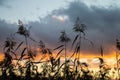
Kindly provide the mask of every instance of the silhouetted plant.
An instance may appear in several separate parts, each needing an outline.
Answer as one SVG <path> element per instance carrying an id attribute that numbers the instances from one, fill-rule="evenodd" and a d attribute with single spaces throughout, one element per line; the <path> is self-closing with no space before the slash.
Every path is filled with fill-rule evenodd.
<path id="1" fill-rule="evenodd" d="M 17 33 L 26 37 L 29 37 L 29 32 L 24 26 L 22 21 L 20 20 L 18 20 L 18 25 L 19 27 Z"/>
<path id="2" fill-rule="evenodd" d="M 100 48 L 100 53 L 102 58 L 103 58 L 104 52 L 102 45 Z"/>
<path id="3" fill-rule="evenodd" d="M 120 79 L 120 73 L 119 70 L 120 72 L 119 63 L 119 57 L 120 51 L 119 53 L 120 49 L 120 42 L 117 38 L 116 40 L 116 49 L 117 47 L 116 55 L 116 59 L 117 67 L 118 79 Z"/>
<path id="4" fill-rule="evenodd" d="M 81 64 L 82 77 L 80 77 L 84 80 L 93 80 L 93 77 L 92 77 L 88 68 L 88 64 L 84 62 L 82 63 Z"/>
<path id="5" fill-rule="evenodd" d="M 66 69 L 67 65 L 66 63 L 67 61 L 67 56 L 66 58 L 67 54 L 66 50 L 67 52 L 66 48 L 67 44 L 70 40 L 70 39 L 67 35 L 65 31 L 62 31 L 60 37 L 59 36 L 60 42 L 64 43 L 65 55 L 65 79 L 67 76 L 67 67 Z"/>
<path id="6" fill-rule="evenodd" d="M 80 55 L 80 50 L 81 50 L 81 38 L 82 38 L 82 34 L 83 34 L 83 36 L 85 36 L 86 25 L 85 24 L 81 24 L 79 17 L 78 16 L 75 23 L 73 29 L 76 33 L 79 33 L 76 36 L 72 44 L 72 47 L 77 40 L 79 41 L 78 41 L 75 49 L 76 54 L 79 61 L 80 56 L 79 55 Z M 79 39 L 79 40 L 78 40 Z"/>
<path id="7" fill-rule="evenodd" d="M 3 48 L 4 52 L 4 58 L 0 66 L 1 66 L 2 72 L 2 79 L 5 80 L 6 80 L 6 79 L 8 75 L 9 75 L 12 79 L 14 75 L 15 78 L 15 75 L 13 71 L 14 65 L 13 63 L 12 65 L 12 58 L 13 60 L 12 55 L 13 53 L 16 57 L 16 54 L 12 52 L 14 52 L 14 48 L 16 44 L 15 40 L 13 36 L 11 36 L 7 38 L 4 44 L 4 50 Z M 8 74 L 7 72 L 8 70 Z"/>
<path id="8" fill-rule="evenodd" d="M 17 43 L 15 40 L 14 36 L 12 35 L 6 39 L 3 49 L 4 53 L 4 58 L 1 62 L 0 60 L 0 66 L 2 75 L 0 75 L 0 80 L 110 80 L 114 79 L 109 75 L 110 73 L 111 68 L 106 64 L 103 58 L 104 51 L 102 46 L 100 47 L 100 51 L 101 57 L 97 57 L 100 63 L 99 64 L 99 70 L 100 71 L 96 72 L 91 71 L 88 64 L 84 62 L 80 62 L 81 42 L 82 39 L 87 40 L 92 44 L 93 44 L 90 40 L 86 39 L 85 34 L 86 27 L 85 25 L 80 23 L 79 17 L 78 17 L 75 23 L 73 30 L 78 33 L 75 37 L 74 41 L 73 39 L 72 47 L 74 47 L 75 42 L 76 43 L 74 51 L 71 57 L 67 59 L 67 44 L 70 40 L 65 31 L 62 31 L 60 37 L 59 36 L 60 41 L 62 44 L 54 49 L 47 48 L 44 42 L 42 41 L 38 42 L 30 37 L 29 29 L 27 29 L 19 19 L 18 24 L 19 27 L 17 33 L 25 37 L 25 41 L 26 42 L 22 41 L 18 44 Z M 28 38 L 37 43 L 40 49 L 40 53 L 42 53 L 42 57 L 38 60 L 40 61 L 35 61 L 35 59 L 37 55 L 35 52 L 35 50 L 30 47 L 33 44 L 29 43 L 28 42 Z M 116 55 L 117 67 L 116 67 L 114 72 L 113 75 L 115 75 L 115 71 L 117 71 L 118 77 L 120 68 L 119 66 L 120 64 L 119 54 L 120 48 L 120 43 L 118 39 L 116 39 L 116 49 L 117 47 Z M 65 52 L 65 60 L 62 64 L 61 58 L 61 54 L 64 50 Z M 75 53 L 78 56 L 74 59 L 73 57 Z M 56 49 L 57 53 L 55 54 L 53 54 Z M 42 71 L 40 73 L 39 71 L 39 67 Z M 117 80 L 119 80 L 119 76 L 118 78 L 116 77 Z M 27 46 L 24 46 L 24 42 L 25 44 Z M 18 53 L 19 55 L 16 54 Z M 38 65 L 36 64 L 39 64 L 39 66 Z"/>
<path id="9" fill-rule="evenodd" d="M 89 40 L 85 37 L 86 34 L 85 35 L 86 25 L 81 23 L 79 17 L 77 17 L 76 21 L 75 21 L 74 27 L 73 27 L 74 32 L 76 32 L 78 34 L 75 37 L 72 43 L 72 49 L 74 46 L 75 45 L 75 48 L 74 51 L 71 57 L 74 56 L 76 54 L 76 56 L 74 60 L 75 74 L 78 74 L 78 68 L 79 68 L 79 66 L 82 66 L 80 65 L 81 42 L 82 42 L 82 39 L 89 41 L 93 45 L 92 41 Z M 75 44 L 76 44 L 76 45 Z M 81 67 L 80 68 L 81 68 Z"/>
<path id="10" fill-rule="evenodd" d="M 66 61 L 66 45 L 68 41 L 69 43 L 70 39 L 69 37 L 68 39 L 66 32 L 64 31 L 62 31 L 60 37 L 59 36 L 60 42 L 64 43 L 62 42 L 64 42 L 65 52 L 65 63 Z M 63 45 L 62 44 L 62 46 L 63 46 Z"/>

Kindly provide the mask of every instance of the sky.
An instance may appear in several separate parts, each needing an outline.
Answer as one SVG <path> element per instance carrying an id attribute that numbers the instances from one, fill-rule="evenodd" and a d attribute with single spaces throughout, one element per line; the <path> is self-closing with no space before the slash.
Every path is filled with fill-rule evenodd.
<path id="1" fill-rule="evenodd" d="M 31 36 L 37 40 L 41 40 L 45 41 L 46 45 L 48 45 L 48 47 L 54 48 L 59 45 L 59 40 L 58 40 L 60 33 L 62 30 L 66 30 L 67 33 L 71 40 L 72 41 L 75 35 L 76 35 L 72 29 L 77 16 L 79 16 L 82 23 L 86 24 L 87 28 L 86 33 L 86 37 L 90 40 L 94 42 L 94 46 L 92 48 L 90 44 L 90 43 L 86 41 L 82 41 L 82 50 L 84 55 L 85 53 L 91 55 L 100 53 L 99 52 L 99 47 L 102 45 L 104 48 L 105 54 L 109 54 L 114 52 L 112 51 L 115 51 L 115 41 L 117 37 L 119 40 L 120 30 L 120 1 L 118 0 L 103 0 L 105 1 L 99 0 L 0 0 L 0 43 L 4 43 L 3 42 L 7 36 L 16 32 L 18 27 L 17 23 L 19 18 L 26 26 L 32 26 L 31 31 Z M 18 39 L 21 39 L 18 34 Z M 70 53 L 70 48 L 68 50 Z"/>
<path id="2" fill-rule="evenodd" d="M 50 0 L 52 1 L 48 0 L 0 0 L 0 9 L 1 13 L 0 18 L 3 19 L 8 20 L 10 22 L 15 22 L 19 19 L 21 19 L 25 21 L 32 21 L 39 20 L 40 17 L 44 17 L 49 14 L 51 14 L 52 11 L 57 9 L 64 8 L 69 7 L 67 6 L 71 3 L 69 2 L 79 1 L 83 2 L 88 6 L 106 7 L 119 7 L 120 1 L 118 0 L 104 0 L 104 2 L 100 0 Z"/>
<path id="3" fill-rule="evenodd" d="M 1 0 L 0 3 L 1 1 L 1 5 L 0 9 L 2 12 L 1 18 L 4 19 L 9 20 L 7 21 L 15 22 L 19 19 L 21 19 L 25 21 L 32 21 L 39 20 L 39 17 L 44 17 L 52 12 L 53 10 L 58 9 L 66 5 L 68 1 L 66 0 L 50 0 L 52 1 L 48 0 Z"/>

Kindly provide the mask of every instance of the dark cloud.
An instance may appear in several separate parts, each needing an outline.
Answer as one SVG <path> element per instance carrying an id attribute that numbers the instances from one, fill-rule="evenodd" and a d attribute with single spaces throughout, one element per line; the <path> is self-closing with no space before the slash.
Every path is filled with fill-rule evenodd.
<path id="1" fill-rule="evenodd" d="M 16 29 L 15 24 L 12 24 L 8 23 L 4 20 L 1 20 L 0 18 L 0 53 L 2 51 L 5 39 L 12 34 L 15 33 Z"/>
<path id="2" fill-rule="evenodd" d="M 31 32 L 32 34 L 30 35 L 34 35 L 34 37 L 38 40 L 42 40 L 46 42 L 47 45 L 48 43 L 48 46 L 53 48 L 53 47 L 57 46 L 58 43 L 56 42 L 59 42 L 59 36 L 61 31 L 64 30 L 70 31 L 70 29 L 71 28 L 67 29 L 68 27 L 70 23 L 68 21 L 62 22 L 60 20 L 54 19 L 52 16 L 54 15 L 50 15 L 46 16 L 44 19 L 40 19 L 40 22 L 29 22 L 29 25 L 33 26 L 32 27 Z"/>
<path id="3" fill-rule="evenodd" d="M 115 46 L 115 39 L 118 38 L 119 38 L 120 31 L 120 17 L 119 19 L 120 9 L 117 7 L 113 7 L 107 8 L 95 6 L 88 7 L 87 5 L 79 1 L 74 1 L 69 4 L 68 8 L 64 9 L 64 8 L 57 10 L 53 11 L 53 13 L 44 19 L 47 19 L 46 23 L 47 24 L 43 24 L 40 26 L 45 26 L 46 32 L 42 31 L 45 33 L 48 33 L 45 35 L 49 35 L 49 36 L 53 41 L 54 43 L 54 40 L 58 40 L 55 38 L 58 38 L 59 34 L 57 33 L 59 32 L 63 29 L 67 30 L 67 31 L 73 39 L 73 35 L 75 35 L 72 31 L 73 25 L 77 16 L 79 16 L 82 23 L 85 23 L 87 25 L 86 36 L 87 37 L 94 42 L 95 46 L 94 50 L 90 48 L 91 51 L 97 51 L 99 47 L 99 46 L 103 45 L 105 47 L 105 51 L 108 52 L 112 51 L 111 47 Z M 48 19 L 51 15 L 64 15 L 68 16 L 69 20 L 64 23 L 59 23 L 55 21 L 51 22 L 53 20 Z M 89 45 L 85 42 L 83 42 L 83 49 L 85 50 L 89 50 Z M 52 33 L 54 37 L 51 38 L 52 34 L 50 35 L 48 34 Z M 57 27 L 55 25 L 55 24 L 59 26 L 57 30 Z M 47 26 L 52 26 L 51 28 Z M 55 30 L 55 34 L 54 32 Z"/>
<path id="4" fill-rule="evenodd" d="M 0 0 L 0 5 L 4 5 L 4 2 L 7 0 Z"/>
<path id="5" fill-rule="evenodd" d="M 0 42 L 2 40 L 11 34 L 13 34 L 15 32 L 16 28 L 15 26 L 17 25 L 8 23 L 4 20 L 0 20 Z"/>
<path id="6" fill-rule="evenodd" d="M 93 6 L 89 7 L 85 4 L 79 1 L 73 1 L 75 2 L 71 2 L 67 9 L 63 9 L 55 13 L 59 15 L 61 14 L 66 15 L 70 18 L 71 23 L 75 23 L 74 22 L 77 16 L 79 16 L 81 21 L 82 22 L 86 24 L 87 26 L 87 31 L 86 31 L 88 38 L 95 42 L 96 45 L 98 46 L 103 45 L 109 50 L 110 47 L 115 45 L 115 39 L 119 37 L 120 31 L 120 25 L 119 21 L 120 23 L 120 18 L 119 16 L 120 12 L 120 8 L 116 7 L 105 8 L 103 7 Z"/>
<path id="7" fill-rule="evenodd" d="M 65 22 L 62 22 L 56 19 L 52 18 L 52 15 L 47 15 L 49 16 L 45 16 L 47 17 L 43 19 L 39 22 L 38 21 L 32 22 L 27 23 L 29 24 L 24 23 L 24 20 L 23 23 L 25 26 L 25 27 L 29 28 L 28 27 L 32 26 L 32 28 L 30 30 L 30 34 L 32 38 L 38 41 L 43 40 L 47 46 L 48 47 L 54 48 L 56 45 L 58 41 L 59 43 L 59 38 L 58 40 L 61 31 L 64 30 L 65 30 L 66 24 Z M 16 33 L 18 28 L 18 25 L 16 23 L 14 24 L 7 23 L 5 20 L 0 20 L 0 41 L 3 43 L 6 38 L 7 37 L 11 35 L 12 34 Z M 24 40 L 24 37 L 19 36 L 21 35 L 16 34 L 15 36 L 17 40 Z"/>
<path id="8" fill-rule="evenodd" d="M 0 6 L 3 7 L 10 8 L 12 7 L 8 4 L 6 4 L 10 1 L 14 1 L 12 0 L 0 0 Z"/>
<path id="9" fill-rule="evenodd" d="M 45 17 L 41 19 L 39 20 L 41 21 L 29 22 L 28 25 L 32 26 L 31 32 L 31 36 L 37 40 L 37 41 L 42 40 L 44 40 L 49 47 L 52 46 L 52 48 L 57 46 L 59 41 L 58 39 L 59 37 L 61 29 L 62 30 L 66 30 L 70 38 L 73 40 L 73 38 L 75 34 L 72 30 L 73 26 L 74 23 L 77 16 L 79 16 L 82 23 L 86 24 L 87 28 L 86 33 L 86 37 L 94 42 L 95 45 L 94 48 L 89 45 L 89 43 L 82 41 L 83 42 L 82 46 L 83 51 L 89 51 L 93 52 L 98 50 L 99 46 L 103 45 L 105 49 L 106 52 L 108 52 L 112 51 L 111 47 L 115 46 L 115 39 L 119 37 L 120 31 L 120 8 L 116 7 L 112 7 L 108 8 L 93 6 L 89 7 L 85 4 L 79 1 L 74 1 L 69 4 L 68 8 L 64 8 L 56 10 L 55 10 L 50 14 L 49 14 Z M 13 24 L 9 24 L 4 22 L 5 21 L 0 21 L 0 33 L 1 40 L 3 37 L 1 36 L 4 36 L 11 32 L 14 32 L 16 28 L 14 27 L 13 29 L 12 25 L 13 27 Z M 58 15 L 64 16 L 68 16 L 68 19 L 67 19 L 63 22 L 59 20 L 52 17 L 53 15 L 60 16 Z M 14 25 L 14 26 L 18 26 L 16 25 Z"/>

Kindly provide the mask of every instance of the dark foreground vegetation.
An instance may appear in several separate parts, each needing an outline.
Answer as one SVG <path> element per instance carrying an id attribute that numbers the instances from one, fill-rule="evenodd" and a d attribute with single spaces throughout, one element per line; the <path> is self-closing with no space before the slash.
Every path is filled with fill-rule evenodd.
<path id="1" fill-rule="evenodd" d="M 93 41 L 88 40 L 85 35 L 86 25 L 81 23 L 80 22 L 79 17 L 78 17 L 75 22 L 73 29 L 74 32 L 76 32 L 76 36 L 75 36 L 74 40 L 69 40 L 71 39 L 67 36 L 66 31 L 62 31 L 60 36 L 59 39 L 61 45 L 60 45 L 54 49 L 47 48 L 45 44 L 42 40 L 38 41 L 37 41 L 30 36 L 30 30 L 26 28 L 20 20 L 18 22 L 18 31 L 17 31 L 6 39 L 5 44 L 3 48 L 4 55 L 4 59 L 0 62 L 0 80 L 114 80 L 120 80 L 120 74 L 119 69 L 120 71 L 119 63 L 120 65 L 119 53 L 120 47 L 120 43 L 118 39 L 116 39 L 116 47 L 117 49 L 115 59 L 116 57 L 116 67 L 113 68 L 114 70 L 105 63 L 103 58 L 103 54 L 104 52 L 102 47 L 101 45 L 100 52 L 101 57 L 97 57 L 100 63 L 99 64 L 98 71 L 93 72 L 95 71 L 89 69 L 89 65 L 88 64 L 84 62 L 80 62 L 81 45 L 82 41 L 83 40 L 84 40 L 88 41 L 91 45 L 91 46 L 95 45 L 91 42 Z M 32 49 L 32 44 L 27 40 L 30 40 L 38 44 L 39 52 L 41 54 L 41 58 L 36 63 L 35 58 L 37 57 L 36 50 Z M 68 58 L 67 55 L 67 48 L 68 42 L 72 41 L 71 50 L 72 48 L 74 52 Z M 15 35 L 22 36 L 24 37 L 24 40 L 20 42 L 16 41 L 15 39 Z M 64 53 L 64 62 L 63 60 L 61 64 L 61 55 L 63 55 Z M 53 52 L 56 51 L 56 52 L 53 56 Z M 46 55 L 48 55 L 47 58 L 49 59 L 45 59 L 46 57 Z"/>

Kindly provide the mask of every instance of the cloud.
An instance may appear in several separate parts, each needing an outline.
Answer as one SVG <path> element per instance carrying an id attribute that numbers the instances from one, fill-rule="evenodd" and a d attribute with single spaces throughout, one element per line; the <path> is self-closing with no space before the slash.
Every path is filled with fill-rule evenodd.
<path id="1" fill-rule="evenodd" d="M 95 41 L 96 46 L 100 46 L 101 45 L 106 46 L 104 47 L 108 49 L 109 52 L 109 48 L 113 47 L 115 44 L 115 39 L 119 37 L 120 31 L 119 33 L 120 27 L 119 28 L 120 24 L 119 22 L 120 20 L 119 16 L 120 12 L 120 11 L 119 7 L 111 7 L 107 8 L 95 6 L 88 7 L 85 3 L 79 1 L 75 1 L 70 3 L 67 9 L 64 9 L 60 10 L 57 12 L 55 13 L 58 15 L 62 14 L 63 15 L 67 15 L 69 18 L 72 24 L 73 23 L 74 23 L 77 16 L 79 16 L 82 23 L 85 23 L 87 25 L 87 29 L 86 31 L 88 38 L 92 40 L 94 43 Z"/>
<path id="2" fill-rule="evenodd" d="M 5 0 L 0 0 L 0 5 L 4 5 Z"/>
<path id="3" fill-rule="evenodd" d="M 12 24 L 8 23 L 4 20 L 1 20 L 0 18 L 0 40 L 4 40 L 3 39 L 11 34 L 13 34 L 16 30 L 15 24 Z"/>
<path id="4" fill-rule="evenodd" d="M 86 37 L 94 42 L 95 46 L 94 50 L 87 47 L 91 47 L 88 45 L 90 44 L 83 41 L 83 51 L 85 51 L 85 52 L 89 50 L 95 52 L 93 51 L 97 52 L 99 47 L 102 45 L 103 45 L 106 54 L 107 53 L 108 53 L 115 49 L 112 48 L 115 48 L 115 39 L 118 38 L 119 38 L 120 31 L 120 22 L 119 24 L 120 19 L 119 17 L 120 11 L 119 7 L 111 7 L 107 8 L 95 6 L 88 7 L 85 3 L 78 1 L 74 1 L 69 4 L 68 8 L 64 8 L 56 10 L 54 10 L 51 14 L 46 17 L 45 18 L 47 23 L 45 24 L 40 25 L 42 26 L 46 26 L 46 33 L 48 33 L 49 37 L 53 35 L 49 35 L 49 33 L 53 33 L 54 36 L 57 36 L 55 37 L 53 37 L 53 41 L 57 39 L 55 38 L 58 38 L 59 34 L 57 33 L 64 29 L 67 30 L 67 31 L 71 38 L 73 38 L 73 35 L 75 35 L 72 30 L 76 17 L 79 16 L 82 23 L 86 24 L 87 28 L 86 33 Z M 54 16 L 52 15 L 61 16 L 66 16 L 70 19 L 68 21 L 68 19 L 63 23 L 55 22 L 57 21 L 53 19 L 51 20 L 50 16 Z M 57 27 L 55 26 L 56 24 L 57 26 Z M 52 28 L 49 27 L 52 26 Z M 55 30 L 55 34 L 54 32 Z"/>
<path id="5" fill-rule="evenodd" d="M 15 24 L 12 24 L 8 23 L 4 20 L 1 20 L 0 18 L 0 53 L 2 51 L 5 39 L 16 31 L 16 29 Z"/>
<path id="6" fill-rule="evenodd" d="M 0 6 L 2 7 L 11 8 L 11 6 L 7 4 L 9 0 L 0 0 Z M 12 1 L 14 0 L 10 0 Z"/>
<path id="7" fill-rule="evenodd" d="M 95 6 L 88 7 L 85 3 L 78 1 L 72 1 L 74 2 L 70 2 L 67 8 L 58 9 L 49 14 L 45 17 L 44 18 L 40 18 L 40 21 L 33 21 L 28 23 L 29 26 L 32 26 L 31 32 L 31 36 L 37 40 L 37 41 L 42 40 L 48 45 L 48 47 L 54 48 L 55 47 L 59 44 L 59 37 L 61 30 L 66 30 L 68 34 L 68 35 L 73 41 L 75 34 L 72 29 L 77 16 L 79 16 L 82 23 L 86 24 L 87 28 L 86 33 L 86 37 L 94 42 L 95 45 L 94 48 L 90 46 L 89 42 L 83 41 L 82 42 L 82 51 L 84 52 L 88 52 L 93 53 L 97 52 L 99 47 L 102 45 L 104 46 L 105 53 L 108 53 L 112 51 L 115 46 L 115 39 L 118 38 L 119 38 L 120 30 L 120 17 L 119 19 L 120 9 L 117 7 L 113 7 L 107 8 Z M 18 26 L 14 24 L 9 24 L 4 21 L 1 21 L 0 19 L 0 33 L 1 39 L 6 35 L 11 32 L 13 32 L 17 30 L 16 27 L 12 27 L 14 26 Z"/>
<path id="8" fill-rule="evenodd" d="M 39 21 L 32 22 L 34 21 L 30 22 L 27 23 L 29 24 L 24 23 L 24 20 L 23 23 L 25 26 L 25 27 L 29 28 L 28 27 L 32 26 L 31 30 L 30 28 L 30 33 L 31 37 L 37 40 L 38 41 L 43 40 L 47 46 L 48 47 L 54 48 L 58 45 L 56 45 L 58 41 L 59 43 L 59 38 L 58 40 L 60 33 L 62 29 L 63 31 L 66 26 L 66 22 L 61 21 L 59 18 L 53 18 L 53 16 L 51 15 L 47 15 L 49 16 L 44 17 L 46 18 L 40 19 L 40 23 Z M 13 33 L 17 32 L 18 26 L 16 23 L 10 24 L 12 23 L 9 23 L 4 20 L 0 20 L 0 41 L 3 43 L 6 38 L 7 37 L 11 35 L 9 34 L 15 34 Z M 17 40 L 24 40 L 24 37 L 19 36 L 21 35 L 16 34 L 15 36 Z"/>
<path id="9" fill-rule="evenodd" d="M 54 47 L 55 49 L 55 45 L 56 47 L 59 41 L 59 36 L 61 31 L 66 29 L 67 25 L 68 27 L 70 23 L 67 21 L 64 20 L 66 19 L 61 16 L 59 17 L 58 15 L 58 17 L 53 15 L 52 13 L 51 15 L 49 15 L 42 19 L 40 19 L 40 22 L 35 21 L 37 22 L 29 22 L 29 26 L 30 24 L 32 27 L 31 32 L 33 36 L 34 34 L 34 36 L 37 40 L 41 40 L 45 41 L 48 46 L 53 48 Z M 69 29 L 68 30 L 69 32 Z"/>

